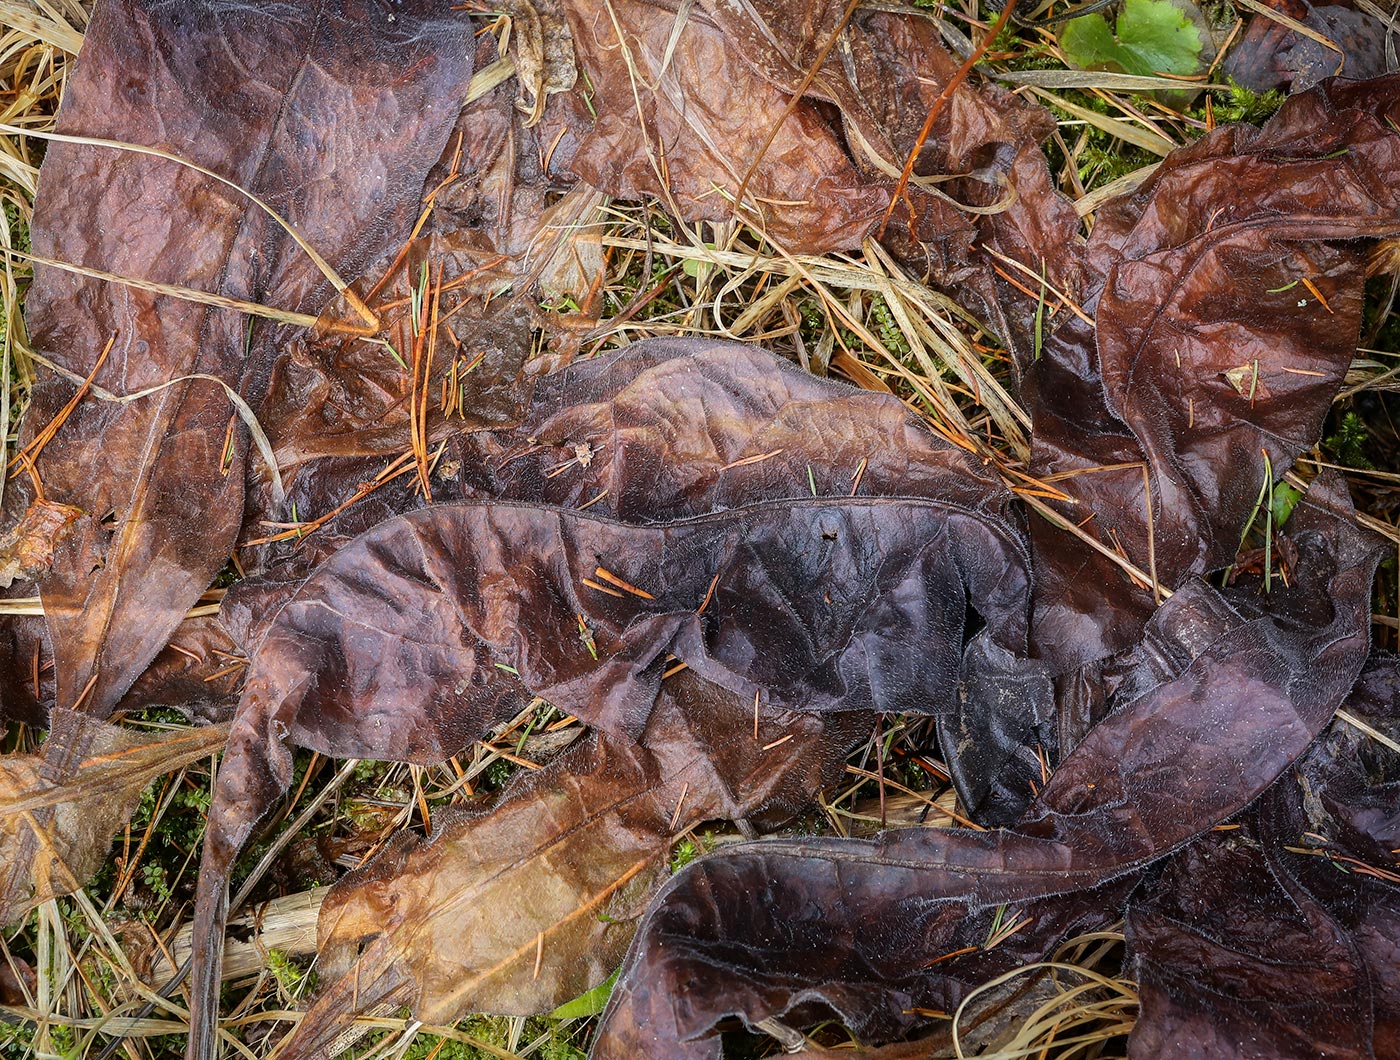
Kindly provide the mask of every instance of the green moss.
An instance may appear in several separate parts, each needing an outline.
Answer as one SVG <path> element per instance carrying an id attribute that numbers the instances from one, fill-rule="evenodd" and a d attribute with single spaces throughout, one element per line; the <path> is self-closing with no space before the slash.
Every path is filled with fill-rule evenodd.
<path id="1" fill-rule="evenodd" d="M 672 854 L 671 863 L 671 870 L 673 874 L 679 871 L 698 857 L 701 851 L 694 840 L 688 837 L 677 844 Z"/>
<path id="2" fill-rule="evenodd" d="M 268 967 L 284 997 L 291 1001 L 296 1001 L 314 988 L 317 978 L 316 973 L 302 968 L 295 958 L 285 952 L 274 948 L 268 951 Z"/>
<path id="3" fill-rule="evenodd" d="M 910 346 L 895 320 L 892 312 L 883 296 L 877 293 L 873 295 L 870 308 L 870 317 L 874 327 L 886 349 L 896 356 L 904 356 L 910 352 Z"/>
<path id="4" fill-rule="evenodd" d="M 1083 124 L 1081 119 L 1051 104 L 1047 106 L 1059 121 L 1075 123 L 1080 128 L 1071 139 L 1066 131 L 1067 142 L 1076 150 L 1074 164 L 1080 182 L 1087 192 L 1129 173 L 1160 161 L 1160 157 L 1139 147 L 1125 143 L 1103 129 Z M 1068 89 L 1057 92 L 1065 101 L 1107 116 L 1112 110 L 1108 101 L 1096 95 L 1078 90 Z M 1045 144 L 1048 161 L 1053 172 L 1060 172 L 1066 163 L 1065 156 L 1053 140 Z M 1082 146 L 1077 146 L 1082 135 Z"/>
<path id="5" fill-rule="evenodd" d="M 1354 411 L 1345 411 L 1335 423 L 1335 429 L 1324 437 L 1322 449 L 1332 462 L 1349 467 L 1374 471 L 1375 467 L 1367 452 L 1369 437 L 1364 420 Z"/>
<path id="6" fill-rule="evenodd" d="M 1228 93 L 1224 95 L 1217 94 L 1212 104 L 1215 121 L 1219 124 L 1243 122 L 1258 125 L 1269 119 L 1282 105 L 1286 97 L 1276 88 L 1263 93 L 1256 93 L 1231 81 Z M 1204 118 L 1204 106 L 1197 108 L 1200 117 Z"/>

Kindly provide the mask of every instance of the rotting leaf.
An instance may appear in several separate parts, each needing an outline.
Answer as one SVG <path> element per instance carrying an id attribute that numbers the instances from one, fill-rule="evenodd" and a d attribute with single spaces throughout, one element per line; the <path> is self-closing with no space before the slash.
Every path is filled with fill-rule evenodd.
<path id="1" fill-rule="evenodd" d="M 1018 523 L 1011 496 L 989 467 L 934 434 L 894 397 L 863 392 L 834 381 L 820 380 L 752 345 L 712 339 L 668 338 L 638 341 L 618 351 L 572 365 L 536 380 L 530 408 L 519 426 L 509 431 L 464 431 L 450 439 L 442 462 L 457 466 L 454 475 L 436 477 L 438 499 L 499 499 L 552 504 L 635 523 L 659 522 L 787 498 L 913 496 L 956 503 L 1012 528 Z M 256 645 L 289 593 L 340 545 L 389 517 L 422 506 L 405 477 L 377 488 L 323 529 L 297 541 L 282 561 L 232 589 L 220 614 L 242 644 Z M 288 497 L 309 512 L 362 467 L 348 460 L 324 462 L 291 480 Z"/>
<path id="2" fill-rule="evenodd" d="M 84 513 L 74 507 L 36 499 L 28 507 L 17 524 L 0 536 L 0 588 L 8 589 L 16 580 L 23 581 L 34 579 L 48 570 L 52 563 L 55 544 L 60 535 Z"/>
<path id="3" fill-rule="evenodd" d="M 526 128 L 536 125 L 543 115 L 546 101 L 549 95 L 570 90 L 578 78 L 572 38 L 561 0 L 492 0 L 494 7 L 510 16 L 512 23 L 510 40 L 514 45 L 511 54 L 517 80 L 522 94 L 518 106 L 527 115 Z"/>
<path id="4" fill-rule="evenodd" d="M 62 132 L 118 139 L 148 136 L 272 203 L 339 272 L 352 276 L 408 232 L 427 171 L 440 156 L 472 68 L 466 21 L 427 4 L 404 4 L 390 20 L 335 0 L 276 11 L 234 5 L 187 9 L 140 0 L 106 0 L 95 13 L 58 120 Z M 184 612 L 225 563 L 240 525 L 247 443 L 221 386 L 191 380 L 129 404 L 79 403 L 36 464 L 49 496 L 101 519 L 113 513 L 110 541 L 97 541 L 99 568 L 89 548 L 60 548 L 42 593 L 56 648 L 59 704 L 105 716 L 168 639 Z M 145 154 L 56 142 L 49 149 L 32 229 L 36 253 L 88 267 L 318 313 L 336 291 L 287 233 L 245 199 L 203 174 Z M 35 344 L 63 368 L 85 377 L 108 339 L 116 338 L 95 382 L 121 394 L 198 372 L 217 376 L 256 405 L 286 332 L 227 311 L 40 267 L 26 307 Z M 67 402 L 73 386 L 60 375 L 44 373 L 35 388 L 25 432 L 42 429 Z"/>
<path id="5" fill-rule="evenodd" d="M 844 753 L 870 729 L 870 715 L 806 716 L 764 709 L 756 738 L 751 703 L 682 672 L 667 681 L 645 732 L 636 744 L 597 732 L 541 770 L 523 775 L 490 811 L 435 818 L 432 839 L 421 841 L 405 836 L 333 887 L 322 910 L 318 951 L 324 986 L 305 1018 L 281 1048 L 286 1059 L 315 1055 L 343 1031 L 343 1019 L 382 1005 L 409 1004 L 417 1019 L 440 1024 L 480 1011 L 525 1015 L 548 1010 L 603 980 L 616 968 L 661 876 L 675 836 L 704 820 L 762 816 L 781 821 L 841 774 Z"/>
<path id="6" fill-rule="evenodd" d="M 41 754 L 0 756 L 0 911 L 0 924 L 9 924 L 41 902 L 78 890 L 106 859 L 112 836 L 129 817 L 147 786 L 156 777 L 213 754 L 223 745 L 228 725 L 182 730 L 157 736 L 101 722 L 83 714 L 57 709 L 51 715 L 49 736 Z"/>
<path id="7" fill-rule="evenodd" d="M 726 36 L 693 5 L 681 21 L 674 10 L 639 0 L 614 0 L 605 10 L 573 0 L 566 8 L 580 66 L 587 78 L 568 93 L 554 97 L 539 128 L 545 141 L 555 142 L 558 161 L 587 183 L 615 197 L 636 199 L 655 194 L 685 220 L 729 218 L 744 174 L 771 130 L 777 129 L 764 161 L 751 178 L 747 194 L 756 202 L 777 204 L 762 211 L 762 226 L 792 252 L 857 246 L 883 210 L 888 194 L 864 180 L 833 135 L 829 124 L 811 107 L 799 106 L 779 125 L 790 97 L 755 75 Z"/>
<path id="8" fill-rule="evenodd" d="M 160 706 L 177 710 L 189 718 L 211 723 L 229 720 L 237 703 L 247 661 L 236 642 L 213 613 L 183 620 L 170 639 L 118 703 L 115 710 L 137 712 Z M 0 717 L 44 729 L 55 699 L 55 671 L 52 647 L 42 616 L 6 616 L 0 623 Z"/>
<path id="9" fill-rule="evenodd" d="M 615 735 L 634 738 L 644 730 L 670 652 L 701 676 L 748 698 L 759 692 L 773 707 L 821 712 L 871 709 L 923 713 L 947 712 L 956 698 L 969 605 L 987 622 L 973 642 L 1023 653 L 1027 563 L 1019 532 L 1005 511 L 1009 495 L 968 458 L 916 425 L 899 402 L 804 376 L 765 353 L 731 343 L 654 342 L 540 382 L 534 418 L 515 432 L 504 463 L 463 458 L 462 466 L 494 466 L 499 477 L 482 482 L 489 494 L 537 496 L 579 505 L 610 492 L 614 511 L 634 519 L 675 515 L 672 520 L 633 526 L 587 512 L 491 500 L 430 507 L 383 523 L 336 551 L 327 539 L 320 566 L 295 561 L 233 597 L 233 625 L 254 649 L 244 700 L 216 791 L 201 878 L 201 935 L 214 945 L 227 873 L 250 828 L 288 782 L 287 742 L 335 754 L 427 762 L 442 760 L 536 695 Z M 822 485 L 835 496 L 812 498 L 809 466 L 844 451 L 849 470 L 826 471 Z M 560 453 L 589 484 L 540 488 L 559 479 Z M 878 497 L 902 484 L 928 496 Z M 466 446 L 498 446 L 489 434 L 469 434 Z M 597 443 L 598 455 L 580 461 L 577 446 Z M 591 651 L 576 633 L 580 619 L 591 634 Z M 195 983 L 218 981 L 200 969 Z"/>
<path id="10" fill-rule="evenodd" d="M 640 523 L 698 515 L 777 499 L 902 496 L 938 499 L 985 512 L 989 518 L 1013 524 L 1012 497 L 989 467 L 935 435 L 898 400 L 814 377 L 752 345 L 712 339 L 645 339 L 608 355 L 571 366 L 538 380 L 527 419 L 512 434 L 478 435 L 464 441 L 462 494 L 540 501 Z"/>
<path id="11" fill-rule="evenodd" d="M 1319 5 L 1294 1 L 1274 8 L 1332 43 L 1333 48 L 1302 34 L 1265 13 L 1255 15 L 1228 54 L 1222 68 L 1231 81 L 1250 91 L 1260 93 L 1285 85 L 1299 93 L 1336 74 L 1357 80 L 1378 77 L 1395 69 L 1387 60 L 1387 49 L 1394 56 L 1393 29 L 1377 16 L 1343 3 Z"/>
<path id="12" fill-rule="evenodd" d="M 968 606 L 987 623 L 976 639 L 1017 645 L 1029 588 L 1021 541 L 1008 527 L 949 502 L 917 499 L 815 499 L 808 497 L 641 527 L 546 506 L 491 502 L 439 505 L 388 521 L 339 550 L 286 601 L 253 655 L 244 697 L 218 781 L 201 871 L 198 938 L 216 938 L 229 867 L 254 823 L 289 783 L 289 743 L 339 755 L 420 762 L 442 761 L 535 695 L 611 734 L 634 738 L 645 729 L 670 653 L 700 676 L 749 699 L 758 694 L 776 708 L 821 713 L 858 710 L 934 713 L 951 708 L 960 672 Z M 575 633 L 580 615 L 592 633 L 595 659 Z"/>
<path id="13" fill-rule="evenodd" d="M 919 148 L 913 183 L 884 233 L 891 247 L 914 268 L 967 296 L 1005 342 L 1030 356 L 1036 297 L 979 247 L 1013 259 L 1037 274 L 1044 270 L 1056 290 L 1079 289 L 1079 220 L 1071 204 L 1055 192 L 1040 145 L 1055 129 L 1047 113 L 994 86 L 960 85 L 926 143 L 919 144 L 923 122 L 960 65 L 944 47 L 930 12 L 855 9 L 836 0 L 734 2 L 725 0 L 669 5 L 619 0 L 602 19 L 586 4 L 571 5 L 575 39 L 591 91 L 562 94 L 542 124 L 556 163 L 617 198 L 657 196 L 683 220 L 743 218 L 789 252 L 855 249 L 877 228 L 908 155 Z M 833 103 L 840 115 L 835 126 L 828 115 Z"/>
<path id="14" fill-rule="evenodd" d="M 1065 897 L 1058 907 L 1075 907 L 1087 891 L 1142 868 L 1247 806 L 1304 751 L 1350 690 L 1367 654 L 1370 584 L 1380 552 L 1377 541 L 1355 527 L 1349 505 L 1333 481 L 1299 504 L 1289 528 L 1300 554 L 1296 583 L 1267 597 L 1195 583 L 1170 598 L 1154 618 L 1143 663 L 1158 679 L 1133 689 L 1061 764 L 1021 822 L 1013 830 L 899 830 L 870 841 L 819 839 L 769 840 L 695 862 L 668 884 L 639 930 L 593 1050 L 598 1060 L 644 1054 L 662 1059 L 716 1057 L 715 1024 L 737 1014 L 752 1028 L 765 1019 L 808 1016 L 817 1001 L 831 1007 L 858 1035 L 883 1040 L 905 1036 L 921 1022 L 917 1011 L 957 996 L 956 960 L 936 961 L 953 925 L 995 905 Z M 759 889 L 766 897 L 760 908 L 745 898 Z"/>
<path id="15" fill-rule="evenodd" d="M 1016 355 L 1028 358 L 1034 345 L 1035 287 L 1036 275 L 1073 296 L 1082 281 L 1080 221 L 1071 203 L 1056 192 L 1040 145 L 1056 129 L 1047 112 L 994 85 L 960 84 L 942 111 L 925 142 L 919 143 L 925 121 L 961 63 L 945 49 L 937 21 L 926 11 L 853 8 L 842 0 L 704 0 L 703 5 L 721 28 L 735 51 L 766 80 L 788 92 L 836 105 L 850 157 L 864 179 L 891 194 L 910 153 L 919 150 L 911 185 L 880 234 L 916 273 L 931 272 L 936 284 L 955 290 Z M 778 146 L 775 142 L 761 158 L 749 147 L 746 162 L 759 175 Z M 786 210 L 763 203 L 763 214 L 784 223 Z M 829 43 L 817 77 L 809 76 Z M 1029 271 L 1019 275 L 1007 258 Z"/>
<path id="16" fill-rule="evenodd" d="M 731 348 L 662 344 L 543 378 L 519 429 L 525 313 L 508 320 L 470 422 L 429 416 L 378 347 L 312 341 L 277 362 L 285 387 L 266 381 L 268 329 L 255 330 L 248 399 L 284 419 L 309 394 L 323 426 L 347 391 L 365 395 L 331 434 L 292 421 L 277 436 L 317 521 L 346 501 L 354 504 L 299 550 L 303 525 L 260 559 L 282 561 L 231 595 L 230 619 L 254 650 L 236 744 L 222 778 L 201 885 L 192 1054 L 212 1052 L 210 960 L 229 863 L 252 821 L 287 783 L 290 744 L 421 761 L 441 758 L 540 689 L 599 728 L 570 761 L 630 762 L 651 822 L 595 866 L 605 878 L 567 892 L 537 922 L 558 924 L 646 857 L 656 867 L 668 780 L 645 775 L 672 703 L 659 675 L 675 654 L 733 710 L 752 694 L 807 713 L 794 726 L 834 725 L 849 706 L 934 714 L 961 792 L 991 819 L 1014 814 L 1028 773 L 1056 770 L 1018 827 L 993 833 L 897 833 L 865 844 L 781 840 L 686 870 L 637 951 L 666 974 L 623 980 L 602 1051 L 631 1034 L 618 1012 L 653 1011 L 663 1055 L 712 1055 L 714 1042 L 679 1039 L 732 1012 L 788 1035 L 763 1012 L 797 1023 L 831 1006 L 873 1038 L 924 1031 L 922 1008 L 948 1005 L 991 974 L 1118 910 L 1143 867 L 1181 848 L 1208 858 L 1199 830 L 1243 808 L 1319 731 L 1361 664 L 1372 558 L 1333 482 L 1317 483 L 1289 531 L 1290 583 L 1262 594 L 1247 570 L 1220 590 L 1195 579 L 1235 556 L 1241 514 L 1311 438 L 1344 364 L 1360 279 L 1353 237 L 1395 230 L 1393 84 L 1376 89 L 1332 85 L 1262 133 L 1220 133 L 1170 160 L 1137 198 L 1102 207 L 1087 266 L 1099 335 L 1073 321 L 1045 345 L 1050 367 L 1032 383 L 1040 442 L 1064 446 L 1067 493 L 1104 474 L 1087 533 L 1146 571 L 1132 591 L 1075 542 L 1049 538 L 1053 579 L 1040 602 L 1078 593 L 1028 644 L 1025 597 L 1032 582 L 1018 519 L 993 471 L 919 433 L 898 405 L 815 389 Z M 806 77 L 846 6 L 684 3 L 685 20 L 619 0 L 606 13 L 572 8 L 581 47 L 613 76 L 545 103 L 541 132 L 523 136 L 503 91 L 457 126 L 493 115 L 455 209 L 498 214 L 429 227 L 392 269 L 403 233 L 371 233 L 356 271 L 429 292 L 438 261 L 473 272 L 471 298 L 522 280 L 530 212 L 547 197 L 547 171 L 589 154 L 602 176 L 666 194 L 679 216 L 731 216 L 723 189 L 746 183 L 731 148 L 754 147 L 754 114 L 782 125 L 752 187 L 771 234 L 800 218 L 813 240 L 864 236 L 859 222 L 954 64 L 922 17 L 861 10 L 824 68 Z M 1053 196 L 1037 144 L 1047 117 L 1000 94 L 960 89 L 915 171 L 984 213 L 915 209 L 903 255 L 983 296 L 992 328 L 1024 359 L 1028 305 L 991 277 L 969 238 L 1074 295 L 1081 270 L 1069 206 Z M 469 863 L 518 822 L 550 837 L 563 765 L 522 784 L 492 815 L 451 822 L 426 844 L 397 843 L 367 887 L 377 919 L 346 902 L 344 931 L 382 955 L 396 946 L 375 903 L 455 843 Z M 1375 821 L 1387 792 L 1357 794 L 1351 782 L 1319 781 L 1307 823 L 1335 822 L 1334 849 L 1274 875 L 1305 888 L 1338 924 L 1345 920 L 1312 878 L 1392 834 Z M 757 939 L 760 958 L 729 982 L 740 1001 L 667 980 L 675 952 L 728 969 Z M 841 210 L 788 201 L 776 175 L 812 173 L 812 162 L 837 161 Z M 365 462 L 388 454 L 413 421 L 418 498 L 406 479 L 362 495 Z M 360 962 L 384 998 L 414 995 L 435 1013 L 434 969 Z M 208 402 L 179 440 L 212 443 L 234 479 L 248 470 L 240 442 Z M 510 981 L 472 1004 L 566 989 L 547 977 L 537 928 L 538 980 L 515 939 Z M 99 567 L 110 550 L 96 509 L 67 553 L 71 570 Z M 1321 357 L 1295 389 L 1241 344 Z M 1247 309 L 1285 309 L 1294 271 L 1316 316 L 1261 323 Z M 1205 365 L 1200 378 L 1172 378 L 1164 334 Z M 697 934 L 685 900 L 712 884 L 722 903 Z M 592 935 L 554 934 L 562 966 L 591 957 Z M 245 511 L 245 538 L 288 516 L 258 498 Z M 1259 281 L 1270 297 L 1195 286 L 1205 277 Z M 372 1002 L 338 983 L 317 1018 Z M 733 47 L 789 14 L 777 49 Z M 1370 961 L 1394 940 L 1344 923 Z M 1004 948 L 987 944 L 1004 915 L 1031 923 Z M 1190 448 L 1198 413 L 1229 443 Z M 480 332 L 452 345 L 453 367 L 482 349 Z M 559 206 L 579 218 L 598 197 L 582 188 Z M 395 220 L 412 220 L 416 191 L 405 176 Z M 447 367 L 413 364 L 412 380 L 438 386 Z M 723 101 L 715 117 L 676 89 Z M 656 1055 L 654 1041 L 638 1038 L 628 1055 Z M 473 501 L 416 511 L 430 498 Z M 430 465 L 425 439 L 447 457 Z"/>
<path id="17" fill-rule="evenodd" d="M 589 290 L 601 265 L 601 246 L 578 244 L 574 228 L 592 219 L 601 200 L 597 192 L 582 185 L 557 196 L 558 180 L 545 170 L 552 156 L 516 110 L 509 81 L 463 106 L 442 156 L 426 179 L 427 194 L 412 243 L 392 249 L 368 270 L 360 292 L 381 321 L 381 335 L 373 340 L 321 331 L 292 343 L 274 370 L 262 411 L 288 486 L 285 502 L 276 503 L 265 480 L 251 494 L 242 545 L 289 532 L 289 521 L 310 522 L 312 529 L 343 506 L 358 504 L 366 489 L 381 489 L 381 474 L 403 469 L 399 457 L 412 447 L 435 452 L 443 441 L 473 430 L 503 429 L 517 423 L 529 398 L 531 379 L 519 377 L 536 343 L 536 326 L 543 315 L 536 300 L 557 289 Z M 426 294 L 443 326 L 433 328 L 415 360 L 422 321 L 413 315 L 425 268 L 429 271 Z M 302 538 L 299 530 L 293 542 L 255 554 L 258 566 L 273 566 Z M 487 34 L 477 47 L 477 67 L 489 66 L 496 59 L 495 40 Z M 415 416 L 421 439 L 413 443 Z"/>

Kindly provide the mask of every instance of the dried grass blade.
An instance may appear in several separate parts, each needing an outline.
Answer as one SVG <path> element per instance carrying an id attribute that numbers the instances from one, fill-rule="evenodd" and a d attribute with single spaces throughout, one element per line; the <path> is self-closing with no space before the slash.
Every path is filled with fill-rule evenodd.
<path id="1" fill-rule="evenodd" d="M 272 445 L 251 407 L 235 389 L 219 377 L 203 373 L 191 373 L 128 395 L 117 395 L 94 383 L 87 384 L 91 395 L 101 400 L 118 404 L 124 404 L 145 398 L 180 383 L 192 381 L 205 381 L 215 383 L 223 389 L 250 433 L 251 439 L 268 468 L 274 501 L 280 504 L 285 494 L 284 484 Z M 34 352 L 30 358 L 73 382 L 84 384 L 84 378 Z"/>
<path id="2" fill-rule="evenodd" d="M 59 19 L 44 17 L 28 5 L 16 3 L 11 0 L 0 0 L 0 24 L 58 48 L 75 57 L 80 50 L 84 39 L 83 33 Z"/>
<path id="3" fill-rule="evenodd" d="M 116 274 L 84 266 L 31 254 L 12 248 L 6 248 L 3 253 L 40 265 L 153 293 L 273 320 L 279 323 L 307 328 L 314 328 L 320 320 L 315 316 L 275 308 L 194 289 Z"/>
<path id="4" fill-rule="evenodd" d="M 293 225 L 259 197 L 230 180 L 209 169 L 162 149 L 108 139 L 74 136 L 0 124 L 0 133 L 17 136 L 33 136 L 52 141 L 124 151 L 162 159 L 184 166 L 218 181 L 244 197 L 264 212 L 285 231 L 312 260 L 322 274 L 347 301 L 347 302 L 372 330 L 378 330 L 378 317 L 350 290 L 349 285 L 297 230 Z M 44 264 L 58 264 L 44 260 Z"/>
<path id="5" fill-rule="evenodd" d="M 1032 86 L 1028 86 L 1032 92 L 1042 100 L 1126 142 L 1163 157 L 1170 153 L 1176 145 L 1160 135 L 1146 131 L 1121 120 L 1091 110 L 1068 101 L 1054 94 Z"/>

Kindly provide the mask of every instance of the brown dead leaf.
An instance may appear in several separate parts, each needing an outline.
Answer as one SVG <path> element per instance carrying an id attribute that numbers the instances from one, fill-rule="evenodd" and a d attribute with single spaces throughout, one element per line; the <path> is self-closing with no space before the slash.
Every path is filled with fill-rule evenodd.
<path id="1" fill-rule="evenodd" d="M 1148 575 L 1135 585 L 1109 559 L 1086 549 L 1080 536 L 1040 518 L 1031 524 L 1038 572 L 1035 624 L 1039 650 L 1058 670 L 1101 658 L 1131 645 L 1162 596 L 1149 583 L 1153 574 L 1166 591 L 1232 561 L 1268 471 L 1275 482 L 1319 436 L 1323 419 L 1352 361 L 1360 330 L 1366 258 L 1364 239 L 1400 232 L 1400 138 L 1395 121 L 1398 75 L 1369 82 L 1336 81 L 1290 100 L 1265 127 L 1224 126 L 1168 158 L 1142 186 L 1100 208 L 1085 258 L 1092 278 L 1085 306 L 1096 324 L 1071 317 L 1046 344 L 1043 357 L 1028 367 L 1027 398 L 1034 418 L 1033 472 L 1073 497 L 1073 504 L 1052 503 L 1062 518 Z"/>
<path id="2" fill-rule="evenodd" d="M 279 7 L 161 5 L 153 0 L 108 0 L 95 11 L 58 120 L 60 131 L 170 148 L 273 204 L 338 273 L 352 277 L 404 238 L 417 212 L 427 171 L 441 154 L 472 69 L 464 18 L 423 1 L 400 5 L 392 19 L 350 3 Z M 41 267 L 26 306 L 35 346 L 63 369 L 84 377 L 113 333 L 116 341 L 94 382 L 119 396 L 174 382 L 149 396 L 126 404 L 80 402 L 36 462 L 49 496 L 105 522 L 96 550 L 60 547 L 42 592 L 57 655 L 58 703 L 104 717 L 169 638 L 182 616 L 227 560 L 241 523 L 249 434 L 234 416 L 224 385 L 257 405 L 273 361 L 289 336 L 283 325 L 249 323 L 242 314 Z M 332 300 L 336 287 L 278 224 L 224 184 L 161 158 L 81 143 L 51 144 L 32 226 L 36 254 L 113 273 L 203 290 L 315 315 Z M 25 424 L 26 438 L 48 425 L 74 392 L 68 377 L 43 370 Z"/>
<path id="3" fill-rule="evenodd" d="M 1341 482 L 1320 480 L 1295 510 L 1290 526 L 1302 559 L 1295 584 L 1261 599 L 1256 588 L 1219 590 L 1199 581 L 1175 595 L 1156 613 L 1138 666 L 1117 708 L 1067 756 L 1015 827 L 989 830 L 904 829 L 866 840 L 811 837 L 757 841 L 695 862 L 665 886 L 640 928 L 593 1046 L 594 1059 L 708 1060 L 719 1056 L 720 1023 L 737 1015 L 753 1028 L 772 1018 L 806 1021 L 820 1001 L 865 1041 L 900 1040 L 929 1021 L 929 1011 L 950 1011 L 998 960 L 986 921 L 997 907 L 1034 917 L 1031 948 L 1053 946 L 1064 921 L 1120 907 L 1137 873 L 1249 806 L 1299 759 L 1332 718 L 1367 661 L 1370 586 L 1382 551 L 1380 540 L 1357 528 Z"/>
<path id="4" fill-rule="evenodd" d="M 759 160 L 759 147 L 775 127 L 777 131 L 745 193 L 750 215 L 786 248 L 795 252 L 857 246 L 882 213 L 888 194 L 866 182 L 839 144 L 829 123 L 811 106 L 798 106 L 784 121 L 789 95 L 757 76 L 727 36 L 691 4 L 685 16 L 641 0 L 610 0 L 605 6 L 575 2 L 566 5 L 571 29 L 587 84 L 555 99 L 539 128 L 546 143 L 558 138 L 555 159 L 592 186 L 624 200 L 656 196 L 685 220 L 731 217 L 745 172 Z"/>

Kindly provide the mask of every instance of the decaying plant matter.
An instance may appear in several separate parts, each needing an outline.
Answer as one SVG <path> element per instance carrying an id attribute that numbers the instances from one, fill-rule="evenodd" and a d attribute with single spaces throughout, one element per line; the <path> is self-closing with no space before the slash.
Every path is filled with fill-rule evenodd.
<path id="1" fill-rule="evenodd" d="M 44 615 L 9 619 L 0 641 L 3 717 L 51 728 L 43 756 L 0 757 L 0 908 L 7 918 L 84 883 L 153 772 L 227 746 L 208 812 L 194 913 L 189 1060 L 217 1057 L 221 948 L 237 859 L 294 780 L 294 751 L 425 765 L 445 761 L 540 702 L 587 725 L 587 733 L 484 806 L 438 814 L 427 837 L 401 832 L 331 888 L 320 915 L 320 992 L 278 1048 L 282 1059 L 332 1055 L 356 1017 L 407 1005 L 418 1021 L 546 1012 L 622 970 L 592 1047 L 594 1057 L 716 1058 L 724 1029 L 743 1024 L 820 1055 L 800 1030 L 834 1014 L 875 1057 L 941 1057 L 996 1036 L 1002 978 L 1118 921 L 1142 1002 L 1129 1055 L 1309 1056 L 1318 1041 L 1351 1057 L 1400 1051 L 1399 754 L 1333 721 L 1340 707 L 1369 733 L 1396 725 L 1397 660 L 1370 648 L 1372 592 L 1383 543 L 1359 524 L 1342 476 L 1320 473 L 1276 526 L 1271 492 L 1317 437 L 1355 353 L 1372 241 L 1400 236 L 1400 76 L 1323 83 L 1292 98 L 1267 125 L 1216 128 L 1100 208 L 1087 239 L 1040 151 L 1054 120 L 1009 91 L 973 85 L 932 14 L 885 5 L 516 1 L 502 5 L 515 34 L 474 40 L 471 14 L 416 0 L 387 11 L 330 0 L 294 10 L 102 0 L 68 88 L 36 205 L 29 321 L 40 367 L 5 503 L 0 575 L 39 591 Z M 599 247 L 579 237 L 605 200 L 657 197 L 677 223 L 735 219 L 794 255 L 860 249 L 955 294 L 1010 358 L 1007 452 L 908 406 L 866 371 L 864 390 L 808 373 L 760 346 L 693 336 L 598 349 Z M 887 716 L 926 720 L 959 801 L 955 828 L 899 827 L 865 839 L 773 832 L 807 809 Z M 154 742 L 108 721 L 115 712 L 175 704 L 216 724 Z M 705 821 L 734 821 L 747 838 L 667 876 L 674 840 Z M 541 315 L 540 296 L 583 298 L 569 324 Z M 976 389 L 979 369 L 949 365 L 955 385 Z"/>

